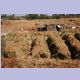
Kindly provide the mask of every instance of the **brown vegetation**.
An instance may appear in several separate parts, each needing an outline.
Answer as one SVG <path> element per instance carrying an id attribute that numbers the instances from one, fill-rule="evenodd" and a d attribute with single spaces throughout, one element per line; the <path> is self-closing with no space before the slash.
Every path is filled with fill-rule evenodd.
<path id="1" fill-rule="evenodd" d="M 47 19 L 43 20 L 11 20 L 13 21 L 8 20 L 7 23 L 5 19 L 2 25 L 2 44 L 3 42 L 2 51 L 1 66 L 3 68 L 35 68 L 52 68 L 56 67 L 61 68 L 73 68 L 80 67 L 80 42 L 79 38 L 80 30 L 78 29 L 73 30 L 65 29 L 60 32 L 56 31 L 57 30 L 49 31 L 24 31 L 28 28 L 35 28 L 38 26 L 34 24 L 51 23 L 57 23 L 58 20 L 56 19 L 45 20 Z M 60 19 L 59 23 L 64 23 L 66 26 L 69 22 L 70 23 L 70 19 Z M 75 21 L 71 21 L 76 23 L 78 20 L 78 23 L 80 19 L 75 19 Z M 78 33 L 78 35 L 75 34 Z M 3 36 L 4 34 L 4 38 Z"/>

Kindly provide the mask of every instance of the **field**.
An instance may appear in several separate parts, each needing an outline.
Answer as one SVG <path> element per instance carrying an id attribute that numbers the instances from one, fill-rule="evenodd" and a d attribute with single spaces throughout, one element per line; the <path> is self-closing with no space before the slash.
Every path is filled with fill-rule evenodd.
<path id="1" fill-rule="evenodd" d="M 64 29 L 59 32 L 57 30 L 43 31 L 34 31 L 38 26 L 35 24 L 64 24 L 66 27 L 69 24 L 80 24 L 80 18 L 64 18 L 60 19 L 49 19 L 25 20 L 3 20 L 2 23 L 2 37 L 1 35 L 2 41 L 2 46 L 1 51 L 2 49 L 1 66 L 3 68 L 80 68 L 80 28 L 76 29 Z"/>

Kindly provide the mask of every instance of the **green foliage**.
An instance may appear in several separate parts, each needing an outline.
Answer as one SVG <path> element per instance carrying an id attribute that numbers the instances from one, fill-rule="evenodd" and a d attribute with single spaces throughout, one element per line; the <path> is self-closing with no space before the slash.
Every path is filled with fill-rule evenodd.
<path id="1" fill-rule="evenodd" d="M 5 49 L 6 45 L 5 36 L 2 36 L 1 39 L 1 55 L 3 58 L 6 53 L 6 50 Z"/>
<path id="2" fill-rule="evenodd" d="M 13 41 L 15 39 L 15 35 L 17 35 L 13 33 L 9 33 L 7 36 L 7 40 L 9 41 Z"/>
<path id="3" fill-rule="evenodd" d="M 8 16 L 6 14 L 2 14 L 1 16 L 1 20 L 3 18 L 7 18 Z"/>
<path id="4" fill-rule="evenodd" d="M 15 15 L 14 14 L 9 16 L 8 15 L 9 20 L 15 20 Z"/>
<path id="5" fill-rule="evenodd" d="M 66 36 L 68 34 L 64 31 L 59 35 L 62 37 Z"/>
<path id="6" fill-rule="evenodd" d="M 80 15 L 78 14 L 54 14 L 50 15 L 46 14 L 29 14 L 24 16 L 26 17 L 24 18 L 29 19 L 56 19 L 63 18 L 67 18 L 80 17 Z"/>
<path id="7" fill-rule="evenodd" d="M 51 17 L 46 14 L 40 14 L 40 19 L 49 19 Z"/>
<path id="8" fill-rule="evenodd" d="M 26 17 L 24 18 L 29 19 L 38 19 L 39 17 L 39 15 L 37 14 L 29 14 L 24 16 Z"/>
<path id="9" fill-rule="evenodd" d="M 12 15 L 2 14 L 1 17 L 3 19 L 11 20 L 15 20 L 15 15 L 13 13 Z M 16 19 L 17 19 L 17 18 L 16 17 Z"/>
<path id="10" fill-rule="evenodd" d="M 53 13 L 52 18 L 57 19 L 58 19 L 62 16 L 58 14 L 54 14 Z"/>
<path id="11" fill-rule="evenodd" d="M 1 18 L 10 20 L 14 20 L 27 19 L 27 20 L 30 19 L 53 19 L 66 18 L 71 18 L 80 17 L 80 14 L 51 14 L 53 15 L 45 14 L 28 14 L 21 16 L 16 16 L 13 14 L 11 15 L 3 14 L 2 13 Z"/>

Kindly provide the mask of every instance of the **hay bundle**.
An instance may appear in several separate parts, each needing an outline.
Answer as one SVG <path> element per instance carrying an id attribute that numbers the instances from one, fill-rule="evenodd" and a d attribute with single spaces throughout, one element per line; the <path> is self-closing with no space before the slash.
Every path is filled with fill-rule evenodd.
<path id="1" fill-rule="evenodd" d="M 80 42 L 75 38 L 74 37 L 72 34 L 68 34 L 64 36 L 65 41 L 69 48 L 71 52 L 71 56 L 73 59 L 78 58 L 80 58 Z"/>
<path id="2" fill-rule="evenodd" d="M 32 50 L 32 56 L 39 58 L 50 58 L 50 54 L 49 50 L 47 46 L 47 43 L 46 43 L 44 35 L 38 35 L 36 39 L 35 44 Z"/>
<path id="3" fill-rule="evenodd" d="M 54 31 L 53 33 L 53 31 L 49 33 L 49 37 L 50 35 L 55 44 L 57 48 L 59 53 L 65 57 L 63 58 L 69 58 L 70 56 L 70 50 L 69 52 L 68 48 L 65 43 L 61 38 L 58 33 Z"/>

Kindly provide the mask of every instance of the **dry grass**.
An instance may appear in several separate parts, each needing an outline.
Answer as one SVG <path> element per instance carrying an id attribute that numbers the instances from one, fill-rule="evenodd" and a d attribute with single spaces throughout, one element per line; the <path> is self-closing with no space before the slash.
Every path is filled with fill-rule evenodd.
<path id="1" fill-rule="evenodd" d="M 23 61 L 19 60 L 19 62 L 16 58 L 16 60 L 13 58 L 9 59 L 8 57 L 8 59 L 2 58 L 2 68 L 80 68 L 80 61 L 78 60 L 69 60 L 71 59 L 67 60 L 66 59 L 64 60 L 49 59 L 41 59 L 43 58 L 39 59 L 35 59 L 31 57 L 29 57 L 25 60 L 27 61 Z"/>
<path id="2" fill-rule="evenodd" d="M 1 67 L 4 68 L 76 68 L 80 67 L 80 60 L 78 59 L 71 59 L 72 57 L 72 52 L 70 51 L 70 47 L 66 44 L 64 38 L 63 40 L 63 35 L 64 37 L 67 33 L 66 39 L 70 42 L 71 46 L 72 46 L 76 47 L 73 49 L 78 51 L 74 54 L 80 53 L 80 41 L 78 40 L 74 37 L 75 33 L 80 33 L 80 31 L 79 29 L 71 30 L 62 30 L 61 32 L 53 31 L 49 31 L 41 32 L 35 31 L 25 32 L 20 30 L 22 29 L 23 27 L 25 31 L 28 28 L 33 29 L 31 28 L 35 28 L 38 26 L 34 24 L 51 23 L 51 24 L 58 23 L 58 22 L 66 25 L 70 23 L 80 23 L 80 19 L 72 18 L 74 20 L 70 22 L 71 18 L 66 18 L 68 19 L 59 19 L 61 20 L 54 19 L 46 20 L 48 19 L 42 20 L 9 20 L 5 21 L 4 19 L 2 26 L 2 33 L 7 33 L 9 34 L 4 35 L 6 43 L 5 52 L 6 56 L 3 55 L 2 58 L 2 63 Z M 48 45 L 48 41 L 47 43 L 49 37 L 53 40 L 50 43 L 50 45 Z M 54 53 L 57 54 L 58 57 L 55 58 L 54 56 L 52 57 L 51 57 Z M 60 58 L 61 56 L 62 55 L 66 57 L 63 58 L 63 60 Z M 49 50 L 52 49 L 51 51 Z M 9 33 L 7 32 L 11 32 Z M 56 53 L 60 53 L 58 54 Z M 59 54 L 61 54 L 60 56 Z"/>
<path id="3" fill-rule="evenodd" d="M 49 67 L 80 67 L 77 62 L 77 60 L 75 60 L 65 59 L 68 58 L 70 58 L 70 54 L 71 54 L 69 50 L 67 45 L 65 43 L 61 38 L 58 33 L 59 32 L 54 31 L 50 32 L 52 31 L 48 32 L 50 31 L 46 32 L 34 32 L 30 33 L 32 32 L 22 33 L 23 34 L 16 33 L 15 37 L 12 39 L 10 39 L 10 35 L 9 34 L 5 36 L 6 42 L 6 54 L 13 55 L 9 57 L 9 56 L 2 58 L 2 67 L 19 67 L 23 68 L 21 67 L 25 68 L 28 67 L 26 68 L 30 67 L 32 68 L 33 67 L 44 67 L 42 68 Z M 57 59 L 59 58 L 55 59 L 54 60 L 54 56 L 51 60 L 51 52 L 50 52 L 46 41 L 48 37 L 48 36 L 52 36 L 51 37 L 55 43 L 55 44 L 58 48 L 59 52 L 65 56 L 66 56 L 66 58 L 63 60 Z M 15 53 L 15 58 L 14 55 L 11 54 Z M 12 36 L 14 34 L 13 32 Z M 76 46 L 79 47 L 79 45 Z M 76 41 L 78 42 L 77 39 Z M 33 44 L 35 45 L 32 45 Z M 76 66 L 77 65 L 79 66 Z"/>
<path id="4" fill-rule="evenodd" d="M 63 18 L 61 19 L 42 19 L 38 20 L 40 19 L 34 20 L 3 20 L 2 23 L 3 21 L 2 28 L 2 32 L 6 32 L 11 31 L 16 32 L 22 30 L 23 27 L 25 29 L 30 28 L 34 28 L 34 29 L 38 26 L 34 24 L 60 24 L 60 23 L 65 25 L 65 26 L 69 24 L 72 24 L 77 23 L 75 24 L 79 23 L 78 24 L 80 23 L 80 18 Z M 70 21 L 71 20 L 73 21 Z"/>
<path id="5" fill-rule="evenodd" d="M 70 50 L 69 52 L 68 48 L 65 43 L 63 39 L 62 41 L 62 39 L 59 35 L 59 33 L 55 31 L 54 33 L 54 31 L 50 32 L 52 31 L 48 32 L 48 36 L 49 34 L 53 40 L 58 48 L 60 53 L 61 53 L 67 58 L 71 57 L 70 56 Z"/>

